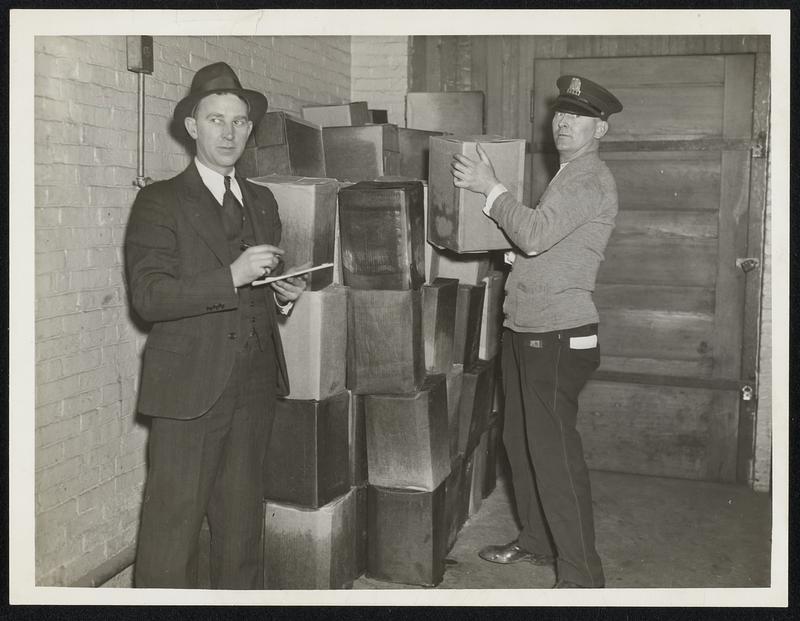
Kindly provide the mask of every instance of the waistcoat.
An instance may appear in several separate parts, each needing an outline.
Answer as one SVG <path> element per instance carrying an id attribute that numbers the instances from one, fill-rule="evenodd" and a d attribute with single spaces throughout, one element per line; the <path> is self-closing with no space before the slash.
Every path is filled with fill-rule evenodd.
<path id="1" fill-rule="evenodd" d="M 267 319 L 267 308 L 265 296 L 270 294 L 262 290 L 267 286 L 254 287 L 247 285 L 238 288 L 239 305 L 236 311 L 238 316 L 236 334 L 240 349 L 244 349 L 247 345 L 256 346 L 263 351 L 271 342 L 270 324 Z M 242 241 L 250 245 L 256 244 L 251 220 L 247 216 L 247 211 L 245 208 L 241 233 L 234 235 L 228 235 L 227 239 L 231 260 L 234 261 L 242 252 L 241 247 Z"/>

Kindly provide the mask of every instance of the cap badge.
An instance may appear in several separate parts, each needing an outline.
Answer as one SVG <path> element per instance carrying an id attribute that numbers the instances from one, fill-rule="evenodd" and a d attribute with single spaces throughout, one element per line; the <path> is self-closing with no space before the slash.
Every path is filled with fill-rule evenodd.
<path id="1" fill-rule="evenodd" d="M 568 89 L 567 88 L 567 93 L 576 96 L 581 96 L 581 80 L 576 77 L 572 77 L 570 85 Z"/>

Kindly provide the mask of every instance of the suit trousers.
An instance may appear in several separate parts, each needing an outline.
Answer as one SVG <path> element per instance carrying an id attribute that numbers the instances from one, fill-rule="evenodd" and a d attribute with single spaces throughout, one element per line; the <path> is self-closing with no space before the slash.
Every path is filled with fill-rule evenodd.
<path id="1" fill-rule="evenodd" d="M 595 324 L 567 330 L 543 333 L 522 333 L 504 329 L 502 349 L 502 369 L 505 394 L 505 417 L 503 438 L 511 467 L 515 499 L 522 528 L 518 544 L 527 550 L 555 557 L 558 579 L 589 587 L 604 587 L 604 577 L 601 561 L 596 551 L 590 483 L 580 436 L 576 428 L 579 393 L 599 364 L 599 346 L 584 348 L 598 332 Z"/>
<path id="2" fill-rule="evenodd" d="M 264 459 L 275 411 L 276 365 L 272 351 L 263 352 L 252 337 L 238 354 L 228 384 L 214 406 L 200 417 L 188 420 L 153 418 L 150 432 L 148 451 L 148 473 L 141 519 L 135 568 L 136 587 L 197 588 L 199 534 L 206 515 L 211 532 L 210 577 L 212 588 L 235 589 L 262 588 L 261 538 L 263 517 Z"/>

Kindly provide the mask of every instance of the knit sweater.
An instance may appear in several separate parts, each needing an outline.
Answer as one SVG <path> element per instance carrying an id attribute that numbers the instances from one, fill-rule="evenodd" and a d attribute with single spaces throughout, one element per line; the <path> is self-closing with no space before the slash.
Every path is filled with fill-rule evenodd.
<path id="1" fill-rule="evenodd" d="M 504 304 L 505 326 L 518 332 L 546 332 L 565 329 L 598 322 L 598 314 L 592 298 L 597 272 L 613 227 L 618 208 L 617 188 L 612 174 L 595 152 L 589 152 L 569 162 L 550 183 L 536 208 L 532 209 L 518 202 L 509 192 L 505 192 L 496 199 L 489 213 L 519 250 L 506 284 L 506 299 Z"/>

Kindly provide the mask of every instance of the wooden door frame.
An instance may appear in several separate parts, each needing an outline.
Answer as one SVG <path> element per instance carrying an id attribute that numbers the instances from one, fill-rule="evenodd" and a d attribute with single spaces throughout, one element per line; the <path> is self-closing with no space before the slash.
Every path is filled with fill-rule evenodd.
<path id="1" fill-rule="evenodd" d="M 756 257 L 759 261 L 759 266 L 745 274 L 745 295 L 742 342 L 742 364 L 741 377 L 743 385 L 750 385 L 754 389 L 751 401 L 740 401 L 737 465 L 737 482 L 751 485 L 755 477 L 755 449 L 758 402 L 759 362 L 761 327 L 761 311 L 763 292 L 763 272 L 765 261 L 765 228 L 768 185 L 770 118 L 770 52 L 755 52 L 753 122 L 752 138 L 754 147 L 751 154 L 748 237 L 747 242 L 748 257 Z M 762 416 L 770 413 L 761 412 Z"/>

